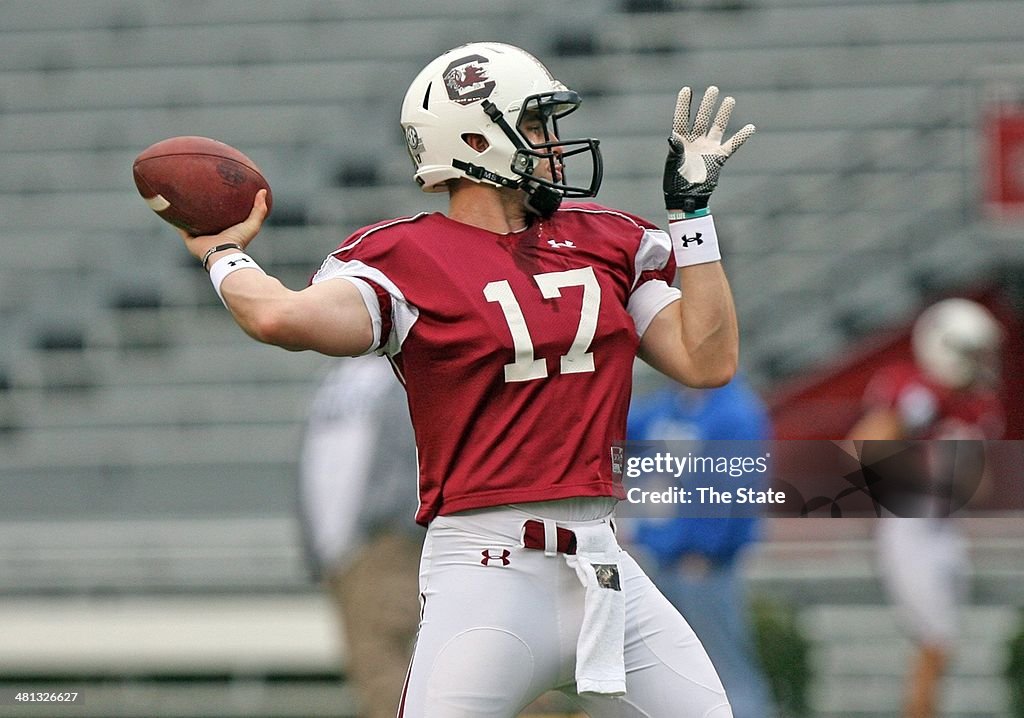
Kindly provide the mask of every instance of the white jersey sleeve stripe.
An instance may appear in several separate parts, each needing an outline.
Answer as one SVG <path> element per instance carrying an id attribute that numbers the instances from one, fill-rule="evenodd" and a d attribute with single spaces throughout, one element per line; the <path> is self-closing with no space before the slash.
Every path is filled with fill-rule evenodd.
<path id="1" fill-rule="evenodd" d="M 372 324 L 373 338 L 371 345 L 363 354 L 365 355 L 374 353 L 381 344 L 382 318 L 379 302 L 376 293 L 368 283 L 359 277 L 343 275 L 336 278 L 350 282 L 357 288 L 370 315 Z"/>
<path id="2" fill-rule="evenodd" d="M 383 342 L 382 353 L 393 355 L 399 353 L 402 345 L 418 318 L 418 309 L 407 302 L 406 298 L 397 285 L 382 272 L 357 260 L 343 261 L 331 254 L 312 278 L 312 284 L 331 279 L 340 278 L 372 281 L 385 289 L 392 298 L 392 327 L 389 337 L 381 337 L 381 325 L 375 326 L 374 349 Z M 383 323 L 376 295 L 365 281 L 359 281 L 356 286 L 363 285 L 372 295 L 368 302 L 368 295 L 360 288 L 361 293 L 372 318 Z"/>
<path id="3" fill-rule="evenodd" d="M 664 269 L 673 250 L 672 240 L 667 232 L 657 229 L 645 229 L 634 259 L 634 270 L 635 274 L 633 288 L 635 290 L 643 272 Z"/>
<path id="4" fill-rule="evenodd" d="M 637 335 L 642 338 L 650 324 L 659 312 L 665 307 L 681 298 L 681 293 L 678 288 L 670 286 L 662 280 L 658 279 L 645 282 L 631 294 L 627 304 L 627 310 L 633 319 Z"/>
<path id="5" fill-rule="evenodd" d="M 667 305 L 681 298 L 680 290 L 661 279 L 651 279 L 638 285 L 644 272 L 664 269 L 672 255 L 672 240 L 668 233 L 662 230 L 645 228 L 634 261 L 634 283 L 627 305 L 627 310 L 633 319 L 637 334 L 641 339 L 654 317 Z"/>

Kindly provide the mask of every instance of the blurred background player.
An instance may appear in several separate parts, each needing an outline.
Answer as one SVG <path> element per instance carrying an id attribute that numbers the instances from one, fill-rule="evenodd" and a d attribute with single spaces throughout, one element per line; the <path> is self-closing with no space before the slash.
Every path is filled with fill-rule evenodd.
<path id="1" fill-rule="evenodd" d="M 352 680 L 363 718 L 394 718 L 398 709 L 399 687 L 406 677 L 420 613 L 416 598 L 419 555 L 424 531 L 412 519 L 417 509 L 415 447 L 405 395 L 386 360 L 373 356 L 338 362 L 325 377 L 314 396 L 302 447 L 300 466 L 300 507 L 310 567 L 332 598 L 343 637 L 344 671 Z"/>
<path id="2" fill-rule="evenodd" d="M 865 396 L 866 412 L 849 434 L 853 440 L 989 440 L 1002 438 L 1005 418 L 996 391 L 999 378 L 999 350 L 1002 338 L 1002 328 L 986 308 L 969 300 L 951 297 L 927 308 L 914 323 L 912 338 L 913 360 L 883 368 L 868 385 Z M 915 646 L 906 686 L 904 714 L 907 718 L 927 718 L 936 715 L 942 678 L 958 636 L 957 610 L 967 597 L 969 564 L 966 538 L 955 521 L 947 517 L 953 487 L 935 483 L 949 471 L 932 464 L 924 478 L 930 485 L 922 486 L 911 518 L 887 518 L 878 522 L 877 543 L 880 576 Z M 940 456 L 944 452 L 928 451 L 929 456 Z"/>
<path id="3" fill-rule="evenodd" d="M 662 520 L 639 520 L 634 523 L 632 540 L 650 560 L 649 575 L 665 596 L 683 613 L 708 652 L 725 687 L 735 718 L 766 718 L 777 713 L 754 647 L 741 562 L 744 550 L 759 538 L 759 518 L 742 516 L 715 518 L 681 518 Z M 727 386 L 702 390 L 664 384 L 660 389 L 634 399 L 629 415 L 628 432 L 629 440 L 743 441 L 771 439 L 770 419 L 765 404 L 740 373 Z"/>

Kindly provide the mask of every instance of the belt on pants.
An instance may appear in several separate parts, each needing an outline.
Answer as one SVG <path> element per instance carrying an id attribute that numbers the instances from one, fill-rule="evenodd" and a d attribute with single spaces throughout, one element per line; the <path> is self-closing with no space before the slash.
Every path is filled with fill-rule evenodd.
<path id="1" fill-rule="evenodd" d="M 545 524 L 541 521 L 531 519 L 525 522 L 523 532 L 524 547 L 528 549 L 546 550 L 550 553 L 554 552 L 572 555 L 576 554 L 577 544 L 575 533 L 569 529 L 561 527 L 556 527 L 555 532 L 554 551 L 546 540 Z"/>

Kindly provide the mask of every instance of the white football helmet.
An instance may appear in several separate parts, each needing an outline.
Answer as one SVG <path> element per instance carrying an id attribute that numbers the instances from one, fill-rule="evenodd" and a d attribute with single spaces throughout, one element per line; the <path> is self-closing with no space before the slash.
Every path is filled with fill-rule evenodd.
<path id="1" fill-rule="evenodd" d="M 544 217 L 556 211 L 563 197 L 595 197 L 602 179 L 602 162 L 597 139 L 560 140 L 557 121 L 574 111 L 580 103 L 580 96 L 563 85 L 534 57 L 520 48 L 501 43 L 481 42 L 455 47 L 429 63 L 410 85 L 403 102 L 401 124 L 416 171 L 414 177 L 425 192 L 446 191 L 446 181 L 464 176 L 477 182 L 525 190 L 527 208 Z M 568 185 L 563 167 L 567 157 L 584 154 L 589 155 L 591 175 L 586 185 Z M 533 145 L 518 128 L 526 113 L 537 113 L 544 121 L 545 142 Z M 470 133 L 484 136 L 488 147 L 477 152 L 464 140 Z M 548 177 L 535 177 L 532 173 L 540 161 L 550 163 Z"/>
<path id="2" fill-rule="evenodd" d="M 1002 340 L 1002 330 L 998 322 L 986 308 L 975 302 L 960 298 L 951 298 L 939 302 L 926 309 L 915 322 L 912 335 L 912 345 L 916 363 L 930 377 L 941 384 L 953 388 L 965 388 L 976 383 L 991 383 L 998 379 L 999 371 L 998 351 Z"/>

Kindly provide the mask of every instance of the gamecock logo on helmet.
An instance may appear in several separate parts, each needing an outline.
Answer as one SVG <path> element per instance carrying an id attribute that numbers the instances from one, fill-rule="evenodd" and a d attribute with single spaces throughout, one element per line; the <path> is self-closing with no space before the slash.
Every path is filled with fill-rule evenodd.
<path id="1" fill-rule="evenodd" d="M 468 104 L 488 98 L 494 90 L 496 83 L 488 78 L 484 63 L 488 62 L 487 58 L 480 55 L 476 54 L 453 61 L 443 73 L 443 80 L 449 97 L 452 101 L 462 104 Z"/>

